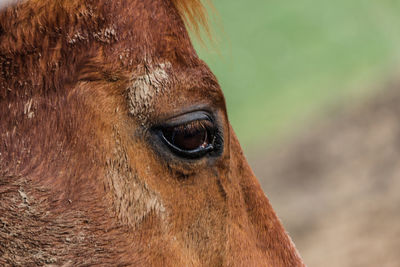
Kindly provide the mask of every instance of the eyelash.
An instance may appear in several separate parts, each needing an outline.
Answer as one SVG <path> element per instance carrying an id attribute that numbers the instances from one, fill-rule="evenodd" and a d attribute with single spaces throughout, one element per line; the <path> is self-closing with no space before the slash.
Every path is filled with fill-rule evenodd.
<path id="1" fill-rule="evenodd" d="M 189 123 L 171 127 L 166 128 L 166 130 L 171 129 L 171 130 L 175 129 L 178 133 L 185 133 L 185 131 L 189 134 L 194 134 L 199 131 L 204 130 L 208 133 L 212 130 L 212 123 L 209 121 L 201 120 L 197 120 L 195 121 L 189 122 Z"/>
<path id="2" fill-rule="evenodd" d="M 208 155 L 219 155 L 222 148 L 222 137 L 214 122 L 210 119 L 208 115 L 206 116 L 202 113 L 193 113 L 195 114 L 183 115 L 188 117 L 189 119 L 193 117 L 199 119 L 185 121 L 184 117 L 180 123 L 175 122 L 171 125 L 167 124 L 158 128 L 158 135 L 159 137 L 171 152 L 180 157 L 188 159 L 199 159 Z"/>

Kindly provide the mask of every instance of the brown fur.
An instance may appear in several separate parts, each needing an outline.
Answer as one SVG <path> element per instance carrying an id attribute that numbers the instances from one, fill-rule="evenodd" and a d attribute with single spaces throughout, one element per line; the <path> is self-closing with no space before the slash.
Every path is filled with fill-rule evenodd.
<path id="1" fill-rule="evenodd" d="M 186 2 L 163 0 L 29 0 L 9 7 L 0 14 L 0 265 L 40 265 L 49 264 L 66 266 L 111 265 L 199 266 L 203 265 L 274 266 L 302 266 L 301 260 L 245 160 L 238 142 L 228 122 L 223 95 L 215 78 L 193 49 L 182 19 L 184 10 L 191 21 L 196 9 L 203 10 L 198 1 Z M 149 129 L 153 124 L 194 105 L 207 106 L 218 118 L 223 127 L 224 153 L 216 159 L 206 158 L 191 162 L 163 155 L 153 145 Z"/>

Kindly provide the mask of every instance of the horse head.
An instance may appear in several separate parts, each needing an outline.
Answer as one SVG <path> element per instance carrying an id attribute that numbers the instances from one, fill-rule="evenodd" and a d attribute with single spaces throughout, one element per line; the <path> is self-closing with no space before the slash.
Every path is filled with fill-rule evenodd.
<path id="1" fill-rule="evenodd" d="M 52 264 L 67 266 L 100 264 L 121 265 L 178 265 L 303 266 L 301 259 L 263 192 L 247 162 L 228 119 L 224 97 L 216 78 L 194 50 L 185 26 L 185 17 L 196 24 L 196 18 L 204 18 L 200 1 L 168 0 L 42 0 L 29 0 L 15 3 L 2 10 L 0 16 L 0 133 L 2 142 L 0 146 L 0 219 L 4 226 L 0 230 L 0 263 L 17 265 Z"/>

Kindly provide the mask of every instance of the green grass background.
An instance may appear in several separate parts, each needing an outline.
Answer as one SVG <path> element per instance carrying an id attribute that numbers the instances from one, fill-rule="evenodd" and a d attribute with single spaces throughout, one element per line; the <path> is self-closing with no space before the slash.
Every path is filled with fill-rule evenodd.
<path id="1" fill-rule="evenodd" d="M 351 96 L 364 94 L 374 84 L 398 73 L 396 69 L 400 64 L 400 0 L 267 0 L 259 1 L 255 0 L 237 1 L 219 0 L 213 2 L 217 12 L 217 23 L 213 23 L 214 35 L 217 39 L 217 43 L 206 48 L 196 44 L 200 57 L 207 62 L 217 77 L 224 92 L 227 102 L 229 118 L 245 150 L 269 143 L 300 127 L 314 116 L 338 101 L 345 101 Z"/>

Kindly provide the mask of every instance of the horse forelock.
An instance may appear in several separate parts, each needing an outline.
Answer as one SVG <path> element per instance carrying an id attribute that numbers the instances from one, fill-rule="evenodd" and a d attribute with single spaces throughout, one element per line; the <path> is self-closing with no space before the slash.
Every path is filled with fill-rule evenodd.
<path id="1" fill-rule="evenodd" d="M 107 0 L 94 2 L 74 0 L 68 1 L 36 1 L 32 0 L 19 2 L 0 11 L 0 97 L 4 98 L 8 95 L 31 95 L 33 91 L 41 93 L 51 90 L 57 90 L 69 83 L 78 80 L 83 71 L 91 61 L 96 61 L 98 69 L 107 65 L 118 66 L 125 69 L 140 64 L 145 64 L 154 58 L 165 58 L 169 61 L 182 62 L 189 65 L 193 63 L 193 57 L 197 58 L 183 23 L 184 19 L 197 31 L 201 25 L 206 26 L 207 20 L 204 6 L 198 1 L 178 1 L 174 0 L 146 1 L 115 1 Z M 21 84 L 22 79 L 25 84 Z"/>
<path id="2" fill-rule="evenodd" d="M 183 18 L 189 28 L 189 29 L 193 30 L 197 37 L 201 39 L 200 32 L 201 28 L 203 28 L 209 37 L 211 36 L 210 31 L 208 20 L 208 15 L 207 11 L 206 6 L 201 0 L 172 0 L 172 1 L 179 12 L 181 17 Z M 211 2 L 207 1 L 207 6 L 212 6 Z"/>

